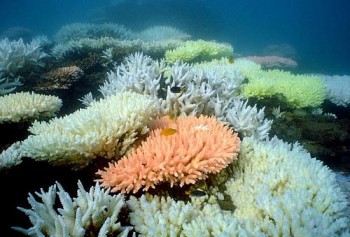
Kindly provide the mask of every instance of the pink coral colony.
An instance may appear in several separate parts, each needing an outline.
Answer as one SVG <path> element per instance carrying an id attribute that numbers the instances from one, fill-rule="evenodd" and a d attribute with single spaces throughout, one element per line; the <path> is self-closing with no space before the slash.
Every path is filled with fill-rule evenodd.
<path id="1" fill-rule="evenodd" d="M 119 191 L 123 193 L 131 192 L 135 193 L 141 189 L 146 192 L 150 187 L 154 188 L 158 183 L 168 182 L 172 186 L 176 184 L 181 187 L 186 184 L 194 184 L 197 180 L 201 180 L 207 178 L 209 174 L 216 174 L 237 158 L 240 146 L 240 141 L 237 135 L 227 126 L 217 121 L 214 117 L 200 116 L 199 118 L 194 116 L 182 117 L 172 120 L 167 116 L 152 122 L 150 135 L 136 148 L 117 162 L 111 163 L 104 170 L 100 170 L 96 173 L 102 178 L 96 180 L 106 187 L 110 187 L 115 192 Z"/>

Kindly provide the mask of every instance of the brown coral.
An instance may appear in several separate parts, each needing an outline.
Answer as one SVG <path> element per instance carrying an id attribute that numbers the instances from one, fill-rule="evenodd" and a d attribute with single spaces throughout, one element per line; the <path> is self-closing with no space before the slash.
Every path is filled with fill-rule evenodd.
<path id="1" fill-rule="evenodd" d="M 200 116 L 199 118 L 190 116 L 192 117 L 182 117 L 174 121 L 166 117 L 156 121 L 151 124 L 152 131 L 149 136 L 138 148 L 134 149 L 131 153 L 114 163 L 110 163 L 108 167 L 103 170 L 100 170 L 96 173 L 102 177 L 96 181 L 103 183 L 101 185 L 105 187 L 111 187 L 113 192 L 120 191 L 123 193 L 131 191 L 135 193 L 142 188 L 145 192 L 151 187 L 163 182 L 168 182 L 172 186 L 175 184 L 182 186 L 186 184 L 192 184 L 199 180 L 207 178 L 208 174 L 217 173 L 233 161 L 237 159 L 237 155 L 240 145 L 240 141 L 237 135 L 230 128 L 219 122 L 213 117 Z"/>
<path id="2" fill-rule="evenodd" d="M 71 85 L 77 81 L 83 76 L 84 72 L 78 67 L 74 65 L 73 66 L 61 67 L 50 71 L 41 76 L 41 80 L 36 87 L 36 89 L 42 89 L 46 90 L 57 89 L 68 89 Z"/>

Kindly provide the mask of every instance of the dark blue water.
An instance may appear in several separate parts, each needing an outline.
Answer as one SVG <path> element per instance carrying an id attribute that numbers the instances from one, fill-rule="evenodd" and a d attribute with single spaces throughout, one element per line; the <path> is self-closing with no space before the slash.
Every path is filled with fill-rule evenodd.
<path id="1" fill-rule="evenodd" d="M 177 27 L 189 33 L 198 38 L 230 42 L 234 45 L 236 53 L 244 55 L 261 55 L 271 53 L 271 46 L 275 51 L 280 50 L 282 54 L 292 57 L 299 63 L 299 70 L 305 72 L 315 72 L 333 74 L 350 74 L 350 1 L 344 0 L 293 0 L 282 0 L 278 1 L 270 0 L 218 0 L 214 1 L 204 0 L 111 0 L 72 0 L 68 1 L 50 0 L 2 0 L 0 11 L 0 34 L 16 35 L 13 31 L 22 31 L 21 35 L 29 37 L 34 34 L 45 34 L 50 36 L 62 26 L 69 23 L 78 22 L 91 22 L 95 23 L 112 22 L 121 23 L 134 30 L 139 30 L 152 25 L 169 25 Z"/>

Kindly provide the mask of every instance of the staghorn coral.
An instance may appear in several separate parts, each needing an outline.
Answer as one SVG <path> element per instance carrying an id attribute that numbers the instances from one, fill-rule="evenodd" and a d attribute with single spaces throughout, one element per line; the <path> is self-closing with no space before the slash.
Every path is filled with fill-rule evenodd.
<path id="1" fill-rule="evenodd" d="M 159 115 L 159 109 L 156 101 L 146 95 L 142 95 L 130 92 L 124 92 L 106 98 L 99 101 L 94 101 L 85 109 L 81 109 L 73 113 L 60 118 L 55 118 L 47 122 L 34 122 L 28 130 L 33 134 L 23 141 L 20 147 L 21 153 L 36 160 L 44 160 L 48 161 L 54 165 L 70 165 L 74 168 L 81 168 L 86 166 L 97 156 L 109 159 L 114 159 L 125 154 L 125 153 L 140 136 L 148 132 L 148 128 L 146 126 L 154 117 Z"/>
<path id="2" fill-rule="evenodd" d="M 78 180 L 78 186 L 77 197 L 73 198 L 64 190 L 60 183 L 50 186 L 46 193 L 43 189 L 35 193 L 41 200 L 41 202 L 36 200 L 32 194 L 29 194 L 28 201 L 32 209 L 26 209 L 21 207 L 17 208 L 28 216 L 33 226 L 28 229 L 17 227 L 13 228 L 28 236 L 53 236 L 68 237 L 72 236 L 76 237 L 93 236 L 106 237 L 111 235 L 115 236 L 126 237 L 131 229 L 133 228 L 129 226 L 123 226 L 117 218 L 121 210 L 126 204 L 123 195 L 110 195 L 109 190 L 102 190 L 98 183 L 88 191 L 85 190 L 81 182 Z M 58 196 L 61 207 L 57 209 L 56 197 Z"/>
<path id="3" fill-rule="evenodd" d="M 20 75 L 21 71 L 22 70 L 39 66 L 43 65 L 41 60 L 48 55 L 42 51 L 42 44 L 45 42 L 40 38 L 33 39 L 30 43 L 24 43 L 23 39 L 11 41 L 7 38 L 0 41 L 0 72 L 6 77 L 11 77 L 13 78 Z"/>
<path id="4" fill-rule="evenodd" d="M 54 96 L 44 95 L 40 94 L 36 94 L 32 92 L 20 92 L 18 93 L 8 94 L 0 97 L 0 123 L 11 122 L 19 122 L 25 120 L 29 120 L 36 119 L 40 117 L 53 117 L 60 109 L 62 105 L 62 101 L 58 98 Z"/>
<path id="5" fill-rule="evenodd" d="M 243 132 L 245 136 L 254 136 L 262 140 L 267 138 L 272 122 L 265 119 L 263 110 L 258 111 L 256 107 L 249 107 L 246 102 L 243 107 L 243 102 L 239 104 L 239 93 L 243 80 L 239 70 L 248 71 L 255 71 L 252 69 L 260 69 L 260 66 L 248 60 L 239 60 L 237 64 L 230 64 L 226 58 L 205 63 L 196 64 L 192 66 L 188 64 L 179 62 L 169 65 L 162 61 L 153 60 L 149 57 L 140 53 L 136 53 L 127 57 L 124 62 L 108 73 L 108 79 L 99 89 L 103 96 L 113 95 L 119 91 L 125 91 L 129 90 L 144 94 L 148 94 L 158 98 L 165 98 L 160 100 L 162 112 L 173 117 L 189 115 L 197 116 L 202 114 L 209 115 L 215 115 L 219 120 L 229 124 L 237 131 Z M 181 93 L 174 93 L 171 88 L 176 87 L 181 88 Z M 91 99 L 90 95 L 85 102 L 88 104 Z"/>
<path id="6" fill-rule="evenodd" d="M 165 58 L 167 62 L 172 63 L 176 62 L 177 60 L 187 62 L 191 62 L 209 61 L 213 59 L 219 59 L 223 57 L 228 57 L 233 55 L 233 48 L 231 45 L 227 44 L 212 42 L 201 40 L 195 41 L 187 41 L 182 45 L 177 48 L 165 52 Z"/>
<path id="7" fill-rule="evenodd" d="M 3 95 L 11 92 L 15 90 L 17 86 L 23 85 L 22 84 L 19 80 L 19 78 L 13 79 L 4 78 L 0 78 L 0 95 Z"/>
<path id="8" fill-rule="evenodd" d="M 201 116 L 198 118 L 190 116 L 188 117 L 181 117 L 174 121 L 170 120 L 167 116 L 155 121 L 150 125 L 153 129 L 147 139 L 137 148 L 133 150 L 126 156 L 114 163 L 110 163 L 108 167 L 103 170 L 99 170 L 97 174 L 101 177 L 98 181 L 105 187 L 111 187 L 112 191 L 131 192 L 135 193 L 139 190 L 147 191 L 150 188 L 155 188 L 156 185 L 163 182 L 169 182 L 171 187 L 176 184 L 182 186 L 186 184 L 192 184 L 199 180 L 207 178 L 210 173 L 217 173 L 233 161 L 236 160 L 240 142 L 237 134 L 212 117 Z M 175 134 L 165 132 L 168 128 L 176 130 Z"/>

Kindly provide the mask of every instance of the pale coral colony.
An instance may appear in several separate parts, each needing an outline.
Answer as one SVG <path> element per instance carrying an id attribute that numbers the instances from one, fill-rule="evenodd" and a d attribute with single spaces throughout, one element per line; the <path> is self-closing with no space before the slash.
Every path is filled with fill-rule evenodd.
<path id="1" fill-rule="evenodd" d="M 12 167 L 20 165 L 26 159 L 47 162 L 52 166 L 69 167 L 75 172 L 82 169 L 94 169 L 96 184 L 86 191 L 79 180 L 77 195 L 73 198 L 59 182 L 28 196 L 29 208 L 18 207 L 28 216 L 32 226 L 28 228 L 14 227 L 17 231 L 30 236 L 331 236 L 350 236 L 350 217 L 346 215 L 349 203 L 347 197 L 336 181 L 334 172 L 316 158 L 312 158 L 307 150 L 297 142 L 290 144 L 270 134 L 273 120 L 282 120 L 291 111 L 303 109 L 307 113 L 319 109 L 326 98 L 338 106 L 348 106 L 350 102 L 349 78 L 314 75 L 299 75 L 273 67 L 286 63 L 295 67 L 297 62 L 286 59 L 273 57 L 273 62 L 269 64 L 270 58 L 233 58 L 233 47 L 229 44 L 198 39 L 172 26 L 154 26 L 137 33 L 115 23 L 101 24 L 76 23 L 61 27 L 52 41 L 43 36 L 34 38 L 29 44 L 20 39 L 12 41 L 6 38 L 0 42 L 0 126 L 17 123 L 28 123 L 28 137 L 13 144 L 2 144 L 0 158 L 0 172 L 11 172 Z M 58 98 L 56 91 L 75 90 L 85 88 L 85 96 L 81 96 L 78 109 L 63 115 L 60 110 L 71 98 Z M 273 107 L 267 108 L 258 101 L 274 101 Z M 195 190 L 201 190 L 201 195 L 191 195 Z M 265 115 L 265 108 L 272 112 L 270 117 Z M 99 84 L 98 92 L 92 88 Z"/>

